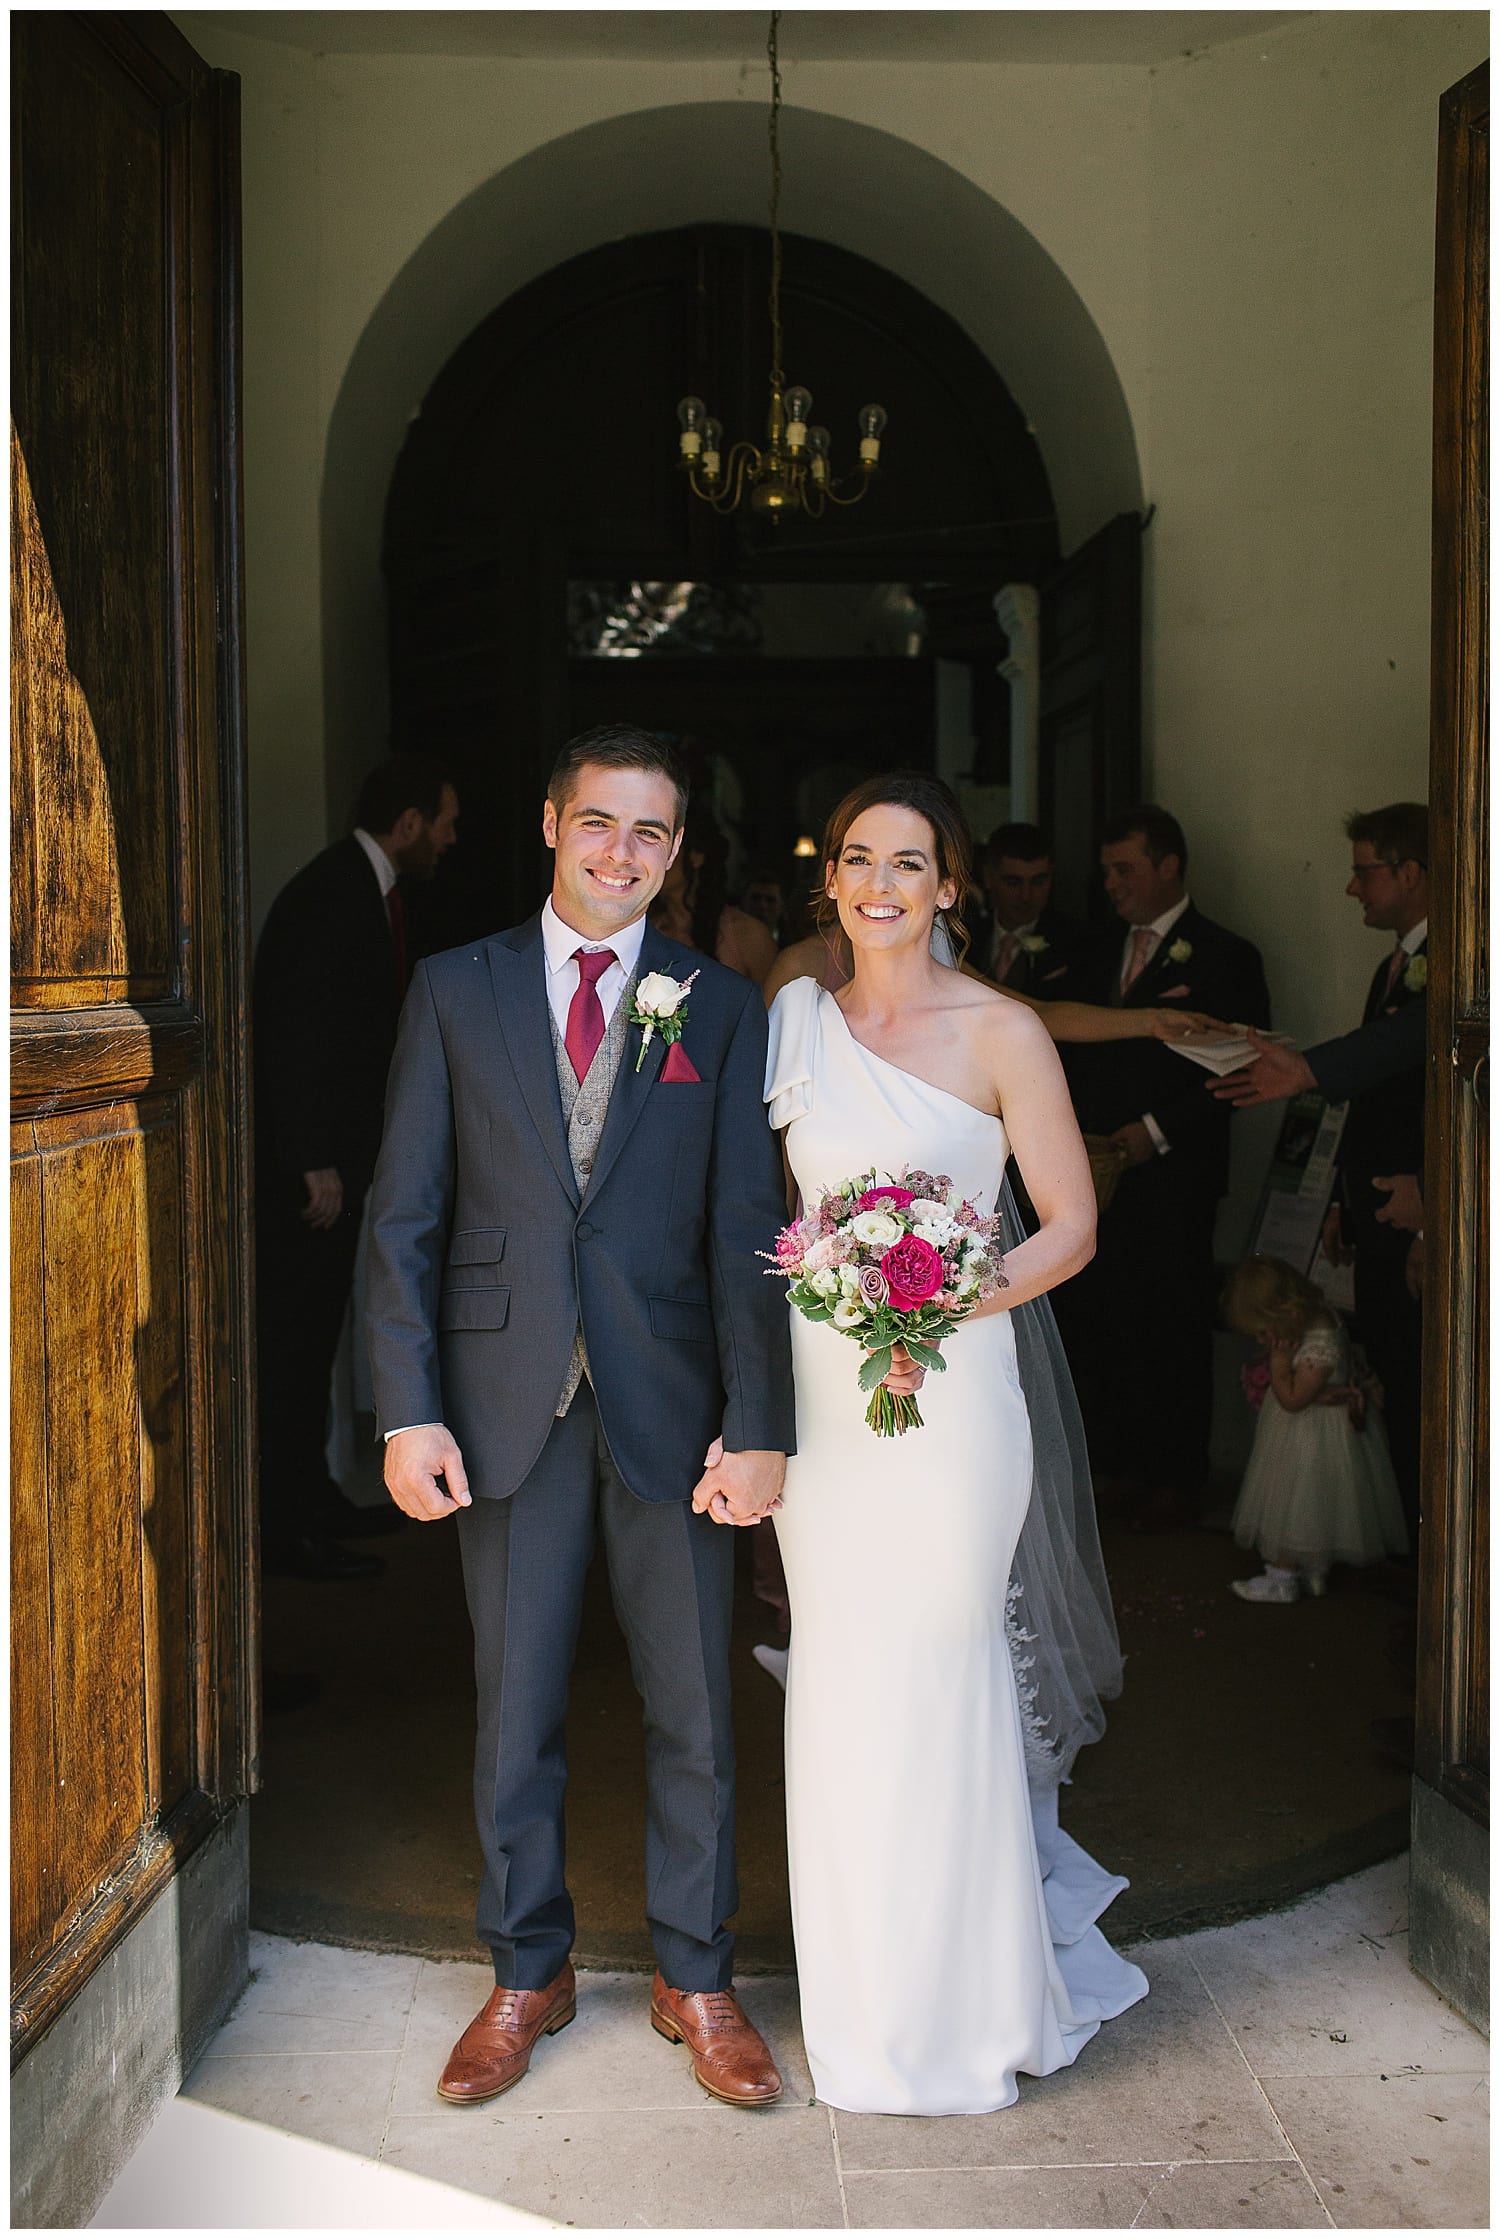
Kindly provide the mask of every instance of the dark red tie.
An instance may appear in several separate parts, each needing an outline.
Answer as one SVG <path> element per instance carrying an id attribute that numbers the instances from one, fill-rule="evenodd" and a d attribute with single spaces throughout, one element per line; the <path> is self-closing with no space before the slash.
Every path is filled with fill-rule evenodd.
<path id="1" fill-rule="evenodd" d="M 386 899 L 391 938 L 394 980 L 398 1007 L 404 1002 L 409 977 L 407 960 L 406 932 L 404 902 L 398 887 L 393 887 Z"/>
<path id="2" fill-rule="evenodd" d="M 605 1033 L 605 1021 L 597 987 L 598 978 L 617 960 L 612 949 L 585 950 L 581 948 L 573 953 L 579 968 L 579 981 L 570 1003 L 565 1038 L 565 1048 L 579 1082 L 583 1082 Z"/>

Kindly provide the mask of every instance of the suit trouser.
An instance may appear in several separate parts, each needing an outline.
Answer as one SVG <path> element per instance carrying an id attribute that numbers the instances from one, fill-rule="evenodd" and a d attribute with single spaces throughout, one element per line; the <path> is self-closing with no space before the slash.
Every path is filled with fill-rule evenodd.
<path id="1" fill-rule="evenodd" d="M 483 1857 L 477 1932 L 493 1951 L 497 1983 L 519 1989 L 542 1989 L 554 1978 L 572 1949 L 576 1920 L 564 1877 L 565 1715 L 584 1587 L 596 1531 L 603 1536 L 614 1604 L 644 1706 L 647 1765 L 646 1912 L 660 1969 L 671 1987 L 692 1992 L 726 1988 L 732 1980 L 733 1937 L 723 1923 L 738 1905 L 734 1855 L 734 1758 L 730 1710 L 729 1647 L 734 1577 L 734 1531 L 693 1512 L 689 1501 L 642 1502 L 628 1490 L 611 1460 L 592 1391 L 585 1380 L 522 1486 L 507 1499 L 478 1499 L 457 1517 L 468 1605 L 474 1629 L 478 1708 L 474 1803 Z"/>
<path id="2" fill-rule="evenodd" d="M 1375 1221 L 1372 1214 L 1346 1215 L 1346 1233 L 1355 1246 L 1355 1313 L 1358 1335 L 1384 1389 L 1387 1436 L 1411 1543 L 1416 1545 L 1420 1505 L 1421 1360 L 1421 1309 L 1406 1289 L 1405 1268 L 1412 1241 L 1410 1234 Z"/>
<path id="3" fill-rule="evenodd" d="M 1207 1482 L 1213 1394 L 1213 1341 L 1216 1283 L 1212 1241 L 1217 1200 L 1197 1176 L 1166 1172 L 1175 1152 L 1123 1173 L 1113 1201 L 1100 1218 L 1095 1258 L 1051 1296 L 1083 1411 L 1092 1467 L 1102 1473 L 1136 1478 L 1194 1499 Z"/>
<path id="4" fill-rule="evenodd" d="M 331 1489 L 326 1450 L 330 1382 L 352 1285 L 364 1196 L 363 1187 L 348 1192 L 339 1219 L 329 1229 L 314 1229 L 299 1218 L 307 1196 L 301 1176 L 257 1176 L 256 1203 L 257 1338 L 261 1516 L 263 1540 L 270 1553 L 316 1524 L 315 1509 Z"/>

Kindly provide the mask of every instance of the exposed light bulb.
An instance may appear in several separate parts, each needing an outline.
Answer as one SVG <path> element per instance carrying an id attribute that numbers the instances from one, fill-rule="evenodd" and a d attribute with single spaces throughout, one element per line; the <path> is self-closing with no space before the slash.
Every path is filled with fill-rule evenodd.
<path id="1" fill-rule="evenodd" d="M 701 398 L 689 395 L 680 400 L 677 410 L 680 432 L 680 452 L 683 459 L 697 459 L 703 447 L 703 431 L 708 412 Z"/>
<path id="2" fill-rule="evenodd" d="M 785 392 L 784 406 L 787 420 L 786 437 L 788 449 L 794 452 L 802 451 L 807 439 L 807 422 L 812 406 L 812 396 L 805 387 L 793 386 Z"/>
<path id="3" fill-rule="evenodd" d="M 887 415 L 883 407 L 875 403 L 865 404 L 858 414 L 858 425 L 860 433 L 859 456 L 865 467 L 873 467 L 879 459 L 881 436 L 887 423 Z"/>

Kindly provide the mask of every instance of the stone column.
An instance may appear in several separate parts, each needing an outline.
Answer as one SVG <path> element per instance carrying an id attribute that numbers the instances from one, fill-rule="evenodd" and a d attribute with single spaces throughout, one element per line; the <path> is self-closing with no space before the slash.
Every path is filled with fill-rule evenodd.
<path id="1" fill-rule="evenodd" d="M 1010 816 L 1013 821 L 1037 821 L 1039 805 L 1040 682 L 1040 594 L 1034 585 L 1015 583 L 1004 585 L 994 596 L 993 609 L 1008 641 L 1008 652 L 998 669 L 1009 685 L 1011 705 L 1011 755 Z"/>

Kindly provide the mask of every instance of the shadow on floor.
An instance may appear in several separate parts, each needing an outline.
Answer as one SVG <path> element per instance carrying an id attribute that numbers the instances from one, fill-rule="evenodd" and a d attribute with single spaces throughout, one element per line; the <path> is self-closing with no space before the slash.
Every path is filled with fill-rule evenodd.
<path id="1" fill-rule="evenodd" d="M 1384 1575 L 1335 1570 L 1327 1598 L 1284 1607 L 1241 1604 L 1226 1583 L 1256 1567 L 1221 1530 L 1197 1529 L 1144 1537 L 1105 1528 L 1105 1548 L 1126 1662 L 1126 1684 L 1103 1741 L 1084 1752 L 1063 1799 L 1062 1821 L 1091 1854 L 1132 1880 L 1105 1922 L 1112 1937 L 1170 1934 L 1267 1910 L 1405 1847 L 1410 1780 L 1371 1740 L 1370 1723 L 1410 1712 L 1410 1615 Z M 273 1933 L 446 1957 L 472 1957 L 479 1860 L 469 1790 L 474 1707 L 470 1637 L 453 1530 L 413 1526 L 377 1542 L 386 1575 L 351 1586 L 267 1579 L 264 1618 L 268 1665 L 317 1673 L 324 1685 L 316 1703 L 268 1724 L 252 1825 L 252 1923 Z M 639 1706 L 600 1563 L 590 1576 L 570 1706 L 568 1851 L 582 1965 L 647 1968 L 653 1961 L 642 1915 L 644 1802 Z M 741 1535 L 734 1652 L 741 1908 L 736 1922 L 739 1971 L 787 1968 L 792 1959 L 785 1853 L 780 1688 L 751 1660 L 752 1645 L 771 1636 L 750 1586 L 748 1538 Z"/>

